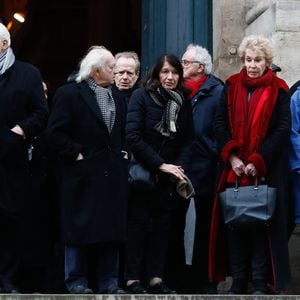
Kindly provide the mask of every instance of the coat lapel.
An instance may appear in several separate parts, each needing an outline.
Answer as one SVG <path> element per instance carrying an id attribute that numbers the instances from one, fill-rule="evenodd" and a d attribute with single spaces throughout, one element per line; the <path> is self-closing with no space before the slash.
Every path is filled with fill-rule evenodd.
<path id="1" fill-rule="evenodd" d="M 78 85 L 80 90 L 80 92 L 84 100 L 92 112 L 101 124 L 101 125 L 105 127 L 108 133 L 108 130 L 103 120 L 100 109 L 97 103 L 97 101 L 95 97 L 95 95 L 86 82 L 83 82 Z"/>
<path id="2" fill-rule="evenodd" d="M 120 106 L 119 102 L 115 99 L 117 98 L 112 98 L 114 99 L 116 112 L 115 117 L 115 121 L 111 131 L 111 135 L 115 128 L 118 128 L 118 124 L 116 123 L 120 122 L 121 118 L 120 112 L 121 114 Z M 112 95 L 113 97 L 113 94 Z"/>

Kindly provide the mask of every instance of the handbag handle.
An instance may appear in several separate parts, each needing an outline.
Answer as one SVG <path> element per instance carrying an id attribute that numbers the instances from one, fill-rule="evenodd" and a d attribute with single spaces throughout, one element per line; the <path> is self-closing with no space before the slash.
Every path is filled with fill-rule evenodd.
<path id="1" fill-rule="evenodd" d="M 239 184 L 238 180 L 238 176 L 236 174 L 235 176 L 235 181 L 234 192 L 238 192 Z M 257 190 L 259 189 L 258 184 L 258 179 L 256 175 L 255 178 L 254 189 Z"/>

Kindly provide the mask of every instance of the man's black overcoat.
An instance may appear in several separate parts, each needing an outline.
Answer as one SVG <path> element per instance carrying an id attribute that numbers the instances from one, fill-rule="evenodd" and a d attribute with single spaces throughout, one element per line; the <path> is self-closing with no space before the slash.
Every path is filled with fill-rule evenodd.
<path id="1" fill-rule="evenodd" d="M 81 83 L 71 83 L 64 86 L 59 89 L 53 99 L 53 108 L 50 118 L 47 132 L 50 148 L 58 155 L 60 180 L 60 205 L 62 236 L 64 243 L 72 245 L 97 243 L 98 242 L 122 242 L 126 237 L 127 183 L 128 163 L 121 152 L 124 148 L 120 110 L 116 100 L 116 119 L 110 135 L 102 117 L 101 112 L 98 106 L 95 95 L 86 82 Z M 85 159 L 79 161 L 75 161 L 80 152 Z"/>

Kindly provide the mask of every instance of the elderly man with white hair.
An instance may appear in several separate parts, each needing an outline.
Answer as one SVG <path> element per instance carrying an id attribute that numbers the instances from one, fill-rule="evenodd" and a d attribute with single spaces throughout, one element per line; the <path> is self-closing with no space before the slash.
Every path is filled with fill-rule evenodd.
<path id="1" fill-rule="evenodd" d="M 50 147 L 57 154 L 60 168 L 60 203 L 61 231 L 63 242 L 65 246 L 65 283 L 69 293 L 86 294 L 93 292 L 89 285 L 87 274 L 89 250 L 96 250 L 96 260 L 93 265 L 97 273 L 95 293 L 120 294 L 125 292 L 118 285 L 118 264 L 120 244 L 125 241 L 126 232 L 127 190 L 127 168 L 128 162 L 122 130 L 122 111 L 112 95 L 111 86 L 114 80 L 114 72 L 115 60 L 111 52 L 100 46 L 92 48 L 81 61 L 79 71 L 75 82 L 69 83 L 58 89 L 53 100 L 54 105 L 50 118 L 48 129 L 48 138 Z"/>
<path id="2" fill-rule="evenodd" d="M 190 244 L 190 250 L 186 249 L 186 261 L 189 266 L 189 272 L 186 277 L 186 292 L 206 294 L 207 293 L 217 293 L 216 284 L 208 282 L 207 259 L 208 261 L 208 247 L 210 223 L 214 194 L 218 156 L 213 135 L 213 127 L 214 117 L 223 89 L 223 82 L 212 74 L 212 59 L 207 49 L 195 44 L 189 44 L 182 57 L 182 61 L 185 83 L 191 90 L 190 99 L 192 105 L 195 136 L 195 140 L 193 144 L 191 160 L 193 162 L 186 171 L 193 184 L 196 194 L 186 217 L 186 233 L 190 230 L 195 233 L 195 238 L 193 244 Z M 194 206 L 196 218 L 195 225 L 191 220 L 193 213 L 191 210 Z M 191 253 L 189 259 L 187 253 Z"/>
<path id="3" fill-rule="evenodd" d="M 29 64 L 16 60 L 12 49 L 10 46 L 11 41 L 9 32 L 5 26 L 0 23 L 0 236 L 1 240 L 0 253 L 0 290 L 5 293 L 17 293 L 19 291 L 14 282 L 20 259 L 20 223 L 25 210 L 29 202 L 30 176 L 28 166 L 28 160 L 30 160 L 28 153 L 28 147 L 33 138 L 40 134 L 47 125 L 48 113 L 43 88 L 41 75 L 37 69 Z"/>

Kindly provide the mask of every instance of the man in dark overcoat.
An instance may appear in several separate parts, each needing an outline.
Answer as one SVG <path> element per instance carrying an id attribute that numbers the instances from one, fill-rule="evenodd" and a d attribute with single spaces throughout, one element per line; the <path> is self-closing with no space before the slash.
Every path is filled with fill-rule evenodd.
<path id="1" fill-rule="evenodd" d="M 223 89 L 223 82 L 212 74 L 212 59 L 207 49 L 195 44 L 189 44 L 182 57 L 182 61 L 185 83 L 191 90 L 189 97 L 192 105 L 195 136 L 191 153 L 191 163 L 186 171 L 188 176 L 191 180 L 196 193 L 193 200 L 189 203 L 188 201 L 182 201 L 183 210 L 180 205 L 178 210 L 188 213 L 184 216 L 180 211 L 181 217 L 185 217 L 185 253 L 186 265 L 184 268 L 186 272 L 184 277 L 183 286 L 184 292 L 205 294 L 210 293 L 217 294 L 217 289 L 216 284 L 208 282 L 208 247 L 211 217 L 212 210 L 215 191 L 215 184 L 217 176 L 217 169 L 218 155 L 213 134 L 213 126 L 215 113 L 220 100 Z M 189 231 L 192 238 L 192 242 L 187 243 Z"/>
<path id="2" fill-rule="evenodd" d="M 56 93 L 53 100 L 53 107 L 47 132 L 50 147 L 58 156 L 61 182 L 60 191 L 60 208 L 62 240 L 65 246 L 65 284 L 70 293 L 92 293 L 88 283 L 87 268 L 88 250 L 96 247 L 97 261 L 93 262 L 97 265 L 96 293 L 124 293 L 118 286 L 118 263 L 120 243 L 125 241 L 126 233 L 127 189 L 127 176 L 128 160 L 121 128 L 123 119 L 119 105 L 112 95 L 111 88 L 114 78 L 114 71 L 115 60 L 112 54 L 103 47 L 95 47 L 82 59 L 76 81 L 63 86 Z"/>
<path id="3" fill-rule="evenodd" d="M 6 27 L 0 23 L 0 291 L 7 293 L 15 293 L 19 291 L 14 282 L 20 256 L 20 221 L 29 202 L 29 189 L 30 187 L 28 163 L 30 159 L 28 151 L 30 141 L 35 137 L 41 133 L 47 124 L 48 112 L 44 94 L 41 75 L 37 69 L 29 64 L 16 60 L 13 51 L 10 46 L 10 35 Z"/>
<path id="4" fill-rule="evenodd" d="M 139 77 L 140 71 L 140 63 L 139 58 L 136 52 L 130 51 L 126 51 L 115 54 L 114 83 L 112 87 L 112 94 L 114 99 L 118 104 L 122 113 L 123 119 L 122 124 L 122 132 L 125 138 L 125 131 L 127 112 L 130 96 L 131 98 L 132 93 L 136 90 L 138 86 L 137 82 Z M 124 283 L 124 277 L 125 251 L 125 244 L 124 247 L 120 252 L 119 273 L 119 281 Z M 129 159 L 131 157 L 129 154 Z M 127 196 L 130 198 L 130 195 Z"/>

